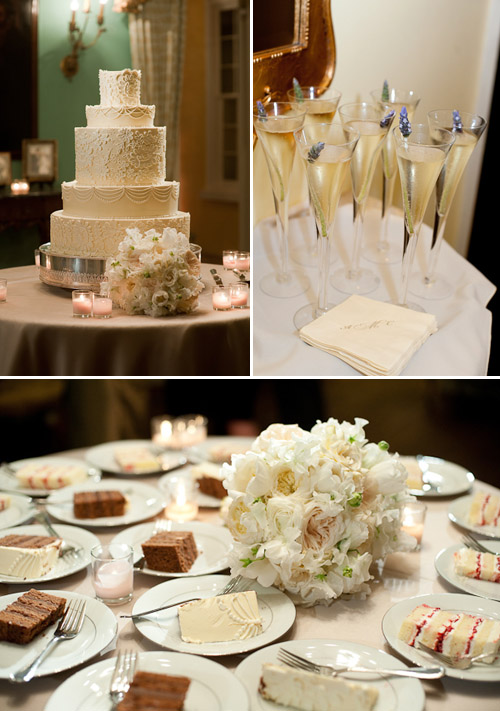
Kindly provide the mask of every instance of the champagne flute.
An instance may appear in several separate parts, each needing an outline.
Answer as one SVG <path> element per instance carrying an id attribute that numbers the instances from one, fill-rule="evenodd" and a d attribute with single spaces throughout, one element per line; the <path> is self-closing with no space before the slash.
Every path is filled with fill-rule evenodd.
<path id="1" fill-rule="evenodd" d="M 436 207 L 435 218 L 427 268 L 424 274 L 418 273 L 410 277 L 409 289 L 412 294 L 429 299 L 445 299 L 453 293 L 453 287 L 443 276 L 436 273 L 436 269 L 448 215 L 459 183 L 473 151 L 486 127 L 487 123 L 481 116 L 468 113 L 448 110 L 429 111 L 428 118 L 430 130 L 446 129 L 452 131 L 455 137 L 454 141 L 436 184 Z"/>
<path id="2" fill-rule="evenodd" d="M 309 285 L 306 276 L 288 268 L 288 209 L 290 177 L 292 170 L 296 147 L 293 133 L 303 125 L 306 111 L 303 107 L 298 108 L 289 102 L 271 102 L 265 106 L 258 101 L 253 115 L 255 129 L 264 151 L 271 181 L 280 245 L 280 261 L 278 271 L 263 276 L 260 281 L 260 286 L 263 292 L 271 296 L 284 298 L 296 296 L 306 291 Z"/>
<path id="3" fill-rule="evenodd" d="M 415 253 L 418 237 L 428 203 L 448 153 L 455 139 L 451 132 L 440 128 L 431 131 L 426 124 L 410 125 L 404 106 L 400 116 L 400 125 L 392 130 L 395 145 L 402 192 L 405 227 L 400 292 L 395 304 L 419 311 L 425 311 L 419 305 L 407 303 L 407 296 L 409 272 Z"/>
<path id="4" fill-rule="evenodd" d="M 349 268 L 335 271 L 331 279 L 331 284 L 340 291 L 350 294 L 366 294 L 376 289 L 381 280 L 372 271 L 359 266 L 364 225 L 364 216 L 368 197 L 377 161 L 381 151 L 383 142 L 392 123 L 395 112 L 385 114 L 383 109 L 376 104 L 363 102 L 342 105 L 338 110 L 343 126 L 359 130 L 360 138 L 355 148 L 351 162 L 351 177 L 353 192 L 353 211 L 354 239 L 351 263 Z"/>
<path id="5" fill-rule="evenodd" d="M 382 187 L 382 215 L 381 228 L 378 241 L 375 245 L 368 245 L 363 254 L 365 258 L 372 262 L 389 264 L 398 262 L 401 258 L 401 245 L 389 242 L 388 230 L 395 186 L 398 175 L 397 160 L 391 131 L 389 131 L 382 149 L 383 182 Z M 392 109 L 399 115 L 404 105 L 407 110 L 408 118 L 412 123 L 414 113 L 421 99 L 414 91 L 391 88 L 384 82 L 383 89 L 370 92 L 373 102 L 378 104 L 386 113 Z"/>
<path id="6" fill-rule="evenodd" d="M 327 293 L 332 233 L 335 215 L 343 185 L 353 152 L 359 139 L 359 132 L 354 129 L 331 123 L 312 123 L 295 132 L 298 153 L 304 165 L 309 188 L 310 202 L 314 210 L 317 238 L 318 272 L 318 294 L 316 303 L 307 305 L 295 313 L 294 324 L 298 330 L 332 308 L 333 304 L 328 303 Z"/>

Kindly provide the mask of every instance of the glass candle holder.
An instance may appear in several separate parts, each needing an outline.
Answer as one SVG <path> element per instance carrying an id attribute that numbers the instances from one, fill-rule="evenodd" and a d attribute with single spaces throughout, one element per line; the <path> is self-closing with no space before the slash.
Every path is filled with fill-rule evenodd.
<path id="1" fill-rule="evenodd" d="M 412 536 L 416 539 L 416 545 L 415 550 L 419 550 L 421 546 L 427 507 L 424 503 L 415 501 L 407 503 L 404 507 L 401 528 L 408 534 Z"/>
<path id="2" fill-rule="evenodd" d="M 162 415 L 154 417 L 151 421 L 152 441 L 159 446 L 170 449 L 181 449 L 199 444 L 205 440 L 207 436 L 207 418 L 202 415 L 196 414 L 184 415 L 186 416 L 174 417 L 167 415 Z"/>
<path id="3" fill-rule="evenodd" d="M 91 291 L 85 290 L 74 290 L 72 294 L 73 316 L 79 318 L 89 318 L 92 313 L 92 300 L 93 296 Z"/>
<path id="4" fill-rule="evenodd" d="M 240 309 L 243 308 L 248 308 L 249 296 L 249 285 L 246 283 L 238 283 L 230 285 L 231 303 L 231 307 Z"/>
<path id="5" fill-rule="evenodd" d="M 170 520 L 178 522 L 182 522 L 194 520 L 198 514 L 198 505 L 196 501 L 196 487 L 194 481 L 185 477 L 175 476 L 169 476 L 167 490 L 170 500 L 165 510 L 165 515 Z"/>
<path id="6" fill-rule="evenodd" d="M 25 194 L 29 193 L 30 187 L 28 182 L 24 180 L 16 180 L 11 183 L 10 188 L 12 194 Z"/>
<path id="7" fill-rule="evenodd" d="M 7 280 L 2 278 L 1 280 L 0 278 L 0 303 L 8 301 L 7 300 Z"/>
<path id="8" fill-rule="evenodd" d="M 200 262 L 201 262 L 201 258 L 202 248 L 201 246 L 190 242 L 189 247 L 192 252 L 193 252 Z"/>
<path id="9" fill-rule="evenodd" d="M 222 262 L 224 270 L 231 270 L 237 267 L 237 259 L 238 251 L 232 250 L 224 250 L 222 253 Z"/>
<path id="10" fill-rule="evenodd" d="M 130 545 L 123 543 L 112 543 L 108 545 L 101 544 L 91 548 L 92 580 L 97 599 L 109 605 L 120 604 L 130 601 L 133 593 L 133 549 Z"/>
<path id="11" fill-rule="evenodd" d="M 103 294 L 99 294 L 93 293 L 93 317 L 96 318 L 106 319 L 111 317 L 112 313 L 112 299 L 107 295 Z"/>
<path id="12" fill-rule="evenodd" d="M 214 310 L 222 311 L 231 309 L 231 286 L 214 286 L 212 289 L 212 302 Z"/>
<path id="13" fill-rule="evenodd" d="M 250 252 L 246 251 L 239 251 L 236 255 L 236 268 L 242 272 L 246 272 L 250 270 Z"/>

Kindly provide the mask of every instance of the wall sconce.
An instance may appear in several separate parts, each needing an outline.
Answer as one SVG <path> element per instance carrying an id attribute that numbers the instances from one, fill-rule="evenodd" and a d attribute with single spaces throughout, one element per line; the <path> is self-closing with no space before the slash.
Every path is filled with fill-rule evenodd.
<path id="1" fill-rule="evenodd" d="M 91 0 L 83 0 L 83 8 L 84 19 L 82 29 L 77 24 L 76 14 L 79 9 L 79 0 L 71 0 L 70 4 L 71 16 L 69 24 L 69 38 L 72 49 L 71 53 L 62 59 L 60 65 L 61 70 L 65 77 L 71 79 L 78 71 L 79 66 L 78 61 L 79 55 L 82 51 L 94 46 L 101 34 L 107 30 L 103 27 L 104 21 L 104 8 L 108 0 L 98 0 L 99 6 L 99 11 L 96 19 L 97 25 L 97 33 L 93 41 L 86 43 L 84 41 L 84 36 L 86 32 L 91 12 L 90 13 Z"/>

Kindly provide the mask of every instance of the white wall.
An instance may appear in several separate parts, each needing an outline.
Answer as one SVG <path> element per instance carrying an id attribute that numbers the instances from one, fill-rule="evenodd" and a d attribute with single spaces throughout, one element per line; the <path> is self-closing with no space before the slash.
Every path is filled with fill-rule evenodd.
<path id="1" fill-rule="evenodd" d="M 428 111 L 441 108 L 456 108 L 489 117 L 491 97 L 496 71 L 500 33 L 500 0 L 420 0 L 411 4 L 404 0 L 332 0 L 332 14 L 337 54 L 337 64 L 332 86 L 342 92 L 341 103 L 369 99 L 369 92 L 381 86 L 385 78 L 391 86 L 414 89 L 422 98 L 414 118 L 415 122 L 424 122 Z M 453 204 L 445 236 L 462 254 L 466 254 L 472 221 L 482 156 L 486 137 L 484 133 L 469 164 Z M 260 149 L 256 149 L 254 156 L 254 223 L 273 213 L 269 182 Z M 291 203 L 298 203 L 305 198 L 303 181 L 297 176 L 292 190 Z M 380 194 L 380 173 L 373 184 L 372 195 Z M 428 209 L 427 221 L 432 220 L 432 210 Z"/>

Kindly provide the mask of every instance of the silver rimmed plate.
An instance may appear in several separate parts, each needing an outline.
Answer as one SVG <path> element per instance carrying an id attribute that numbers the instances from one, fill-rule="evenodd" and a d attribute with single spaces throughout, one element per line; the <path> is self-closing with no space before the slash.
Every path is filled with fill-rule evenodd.
<path id="1" fill-rule="evenodd" d="M 84 599 L 87 604 L 84 622 L 80 633 L 73 639 L 66 640 L 58 645 L 54 649 L 38 667 L 35 676 L 39 677 L 48 676 L 74 667 L 90 659 L 108 646 L 115 637 L 117 630 L 117 623 L 114 613 L 102 603 L 93 598 L 78 593 L 61 590 L 50 589 L 43 592 L 67 599 L 68 601 Z M 0 640 L 0 679 L 8 679 L 10 674 L 18 670 L 35 658 L 46 646 L 48 642 L 53 635 L 56 625 L 52 625 L 26 645 L 20 645 Z M 0 609 L 3 609 L 16 600 L 22 593 L 14 593 L 0 597 Z"/>
<path id="2" fill-rule="evenodd" d="M 473 474 L 465 468 L 457 464 L 435 457 L 421 455 L 411 456 L 401 456 L 400 461 L 409 467 L 418 467 L 422 474 L 422 488 L 410 488 L 411 493 L 416 496 L 422 496 L 434 498 L 458 495 L 469 491 L 474 482 L 475 478 Z"/>
<path id="3" fill-rule="evenodd" d="M 205 461 L 217 463 L 230 462 L 232 454 L 240 454 L 245 453 L 250 450 L 255 438 L 251 437 L 234 437 L 224 436 L 220 437 L 210 436 L 203 442 L 188 449 L 187 452 L 191 460 Z"/>
<path id="4" fill-rule="evenodd" d="M 181 452 L 165 452 L 155 445 L 149 440 L 122 440 L 124 441 L 109 442 L 98 445 L 89 449 L 86 454 L 86 459 L 89 465 L 98 468 L 107 473 L 123 476 L 132 476 L 136 477 L 145 476 L 166 472 L 183 465 L 187 462 L 186 458 Z M 157 461 L 157 466 L 141 471 L 125 471 L 118 462 L 115 455 L 120 450 L 125 451 L 137 448 L 146 449 Z"/>
<path id="5" fill-rule="evenodd" d="M 449 505 L 448 515 L 451 521 L 463 528 L 482 536 L 490 538 L 500 539 L 500 525 L 496 526 L 474 526 L 469 523 L 468 518 L 469 511 L 474 497 L 474 494 L 458 498 Z M 497 495 L 500 493 L 497 489 Z"/>
<path id="6" fill-rule="evenodd" d="M 389 645 L 400 655 L 411 662 L 419 666 L 428 666 L 436 661 L 433 656 L 411 646 L 399 638 L 399 632 L 404 619 L 419 605 L 425 604 L 454 612 L 462 612 L 483 617 L 488 617 L 500 621 L 500 603 L 472 595 L 448 593 L 422 595 L 408 598 L 397 603 L 388 610 L 382 621 L 382 627 L 383 633 Z M 461 670 L 446 665 L 446 676 L 472 681 L 500 681 L 500 658 L 492 664 L 475 664 L 469 669 Z"/>
<path id="7" fill-rule="evenodd" d="M 257 593 L 260 614 L 263 620 L 263 633 L 247 639 L 226 642 L 196 644 L 184 642 L 181 637 L 176 607 L 151 614 L 147 617 L 134 620 L 134 624 L 142 635 L 164 648 L 201 656 L 219 656 L 243 653 L 257 649 L 274 641 L 284 634 L 292 625 L 295 619 L 296 612 L 294 604 L 286 594 L 274 588 L 265 588 L 254 582 L 252 587 Z M 165 604 L 181 602 L 196 597 L 203 598 L 213 596 L 230 580 L 230 576 L 217 575 L 170 580 L 155 586 L 142 595 L 134 605 L 133 615 Z"/>
<path id="8" fill-rule="evenodd" d="M 32 518 L 36 511 L 30 498 L 21 495 L 13 494 L 7 494 L 10 498 L 10 503 L 8 507 L 0 512 L 0 534 L 5 535 L 5 529 L 24 523 Z"/>
<path id="9" fill-rule="evenodd" d="M 192 531 L 199 554 L 190 570 L 184 573 L 175 573 L 153 570 L 146 567 L 142 568 L 142 572 L 151 575 L 167 578 L 186 577 L 204 575 L 219 572 L 228 568 L 228 554 L 232 548 L 233 542 L 232 536 L 226 528 L 196 521 L 192 522 L 178 523 L 169 521 L 167 530 L 176 531 Z M 117 535 L 112 542 L 127 543 L 134 548 L 134 565 L 142 556 L 141 544 L 154 534 L 155 522 L 149 522 L 128 528 Z"/>
<path id="10" fill-rule="evenodd" d="M 356 664 L 368 668 L 406 669 L 406 665 L 392 656 L 378 649 L 348 641 L 320 639 L 296 640 L 270 645 L 253 653 L 241 662 L 234 672 L 246 688 L 250 697 L 252 711 L 275 711 L 279 708 L 285 708 L 263 698 L 258 692 L 263 663 L 283 664 L 276 659 L 279 648 L 285 648 L 316 663 L 344 665 Z M 375 687 L 378 692 L 378 698 L 373 711 L 422 711 L 425 703 L 425 696 L 421 682 L 415 679 L 393 677 L 389 678 L 376 675 L 356 674 L 352 673 L 341 677 Z"/>
<path id="11" fill-rule="evenodd" d="M 249 701 L 245 688 L 232 672 L 216 662 L 205 658 L 182 655 L 174 652 L 141 652 L 138 657 L 136 670 L 146 670 L 153 673 L 189 677 L 191 681 L 183 707 L 184 711 L 249 711 Z M 62 683 L 52 695 L 45 707 L 45 711 L 111 711 L 113 707 L 109 698 L 110 684 L 115 665 L 115 658 L 111 658 L 96 663 L 79 671 Z"/>
<path id="12" fill-rule="evenodd" d="M 93 483 L 98 482 L 101 478 L 101 472 L 98 468 L 89 465 L 80 459 L 55 456 L 45 456 L 19 460 L 9 463 L 9 468 L 16 471 L 29 464 L 34 464 L 59 466 L 63 465 L 80 467 L 86 470 L 86 482 Z M 61 489 L 44 489 L 20 487 L 15 475 L 8 473 L 5 468 L 0 466 L 0 489 L 13 491 L 30 496 L 36 496 L 38 497 L 47 496 L 53 491 L 58 491 Z"/>
<path id="13" fill-rule="evenodd" d="M 161 512 L 164 507 L 163 495 L 155 488 L 146 484 L 132 481 L 125 482 L 105 480 L 92 485 L 91 484 L 69 487 L 51 494 L 47 502 L 47 510 L 50 515 L 64 522 L 84 527 L 106 527 L 121 526 L 139 522 L 154 516 Z M 95 518 L 78 518 L 73 515 L 73 494 L 78 491 L 97 491 L 100 490 L 120 490 L 127 499 L 127 508 L 124 515 Z"/>
<path id="14" fill-rule="evenodd" d="M 480 580 L 457 574 L 454 567 L 454 554 L 463 547 L 462 544 L 456 544 L 448 548 L 441 550 L 435 558 L 435 567 L 440 576 L 452 585 L 457 588 L 471 594 L 493 600 L 500 601 L 500 583 L 491 582 L 483 580 Z M 491 553 L 500 555 L 500 541 L 482 541 L 483 545 L 489 549 Z"/>

